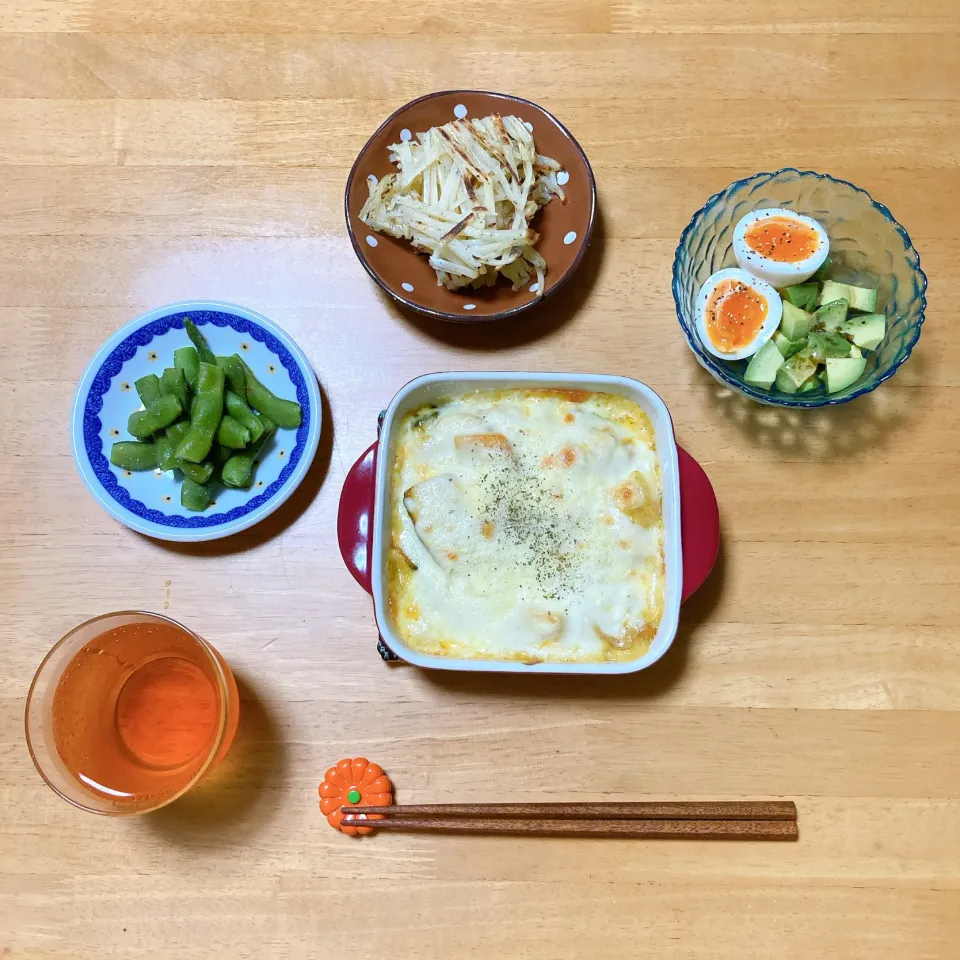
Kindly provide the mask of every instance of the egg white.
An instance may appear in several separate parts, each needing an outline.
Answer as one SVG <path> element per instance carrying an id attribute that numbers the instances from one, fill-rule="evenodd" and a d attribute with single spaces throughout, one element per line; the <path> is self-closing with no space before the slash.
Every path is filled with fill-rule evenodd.
<path id="1" fill-rule="evenodd" d="M 703 345 L 709 352 L 721 359 L 730 361 L 744 359 L 753 355 L 773 336 L 782 318 L 782 301 L 776 289 L 768 283 L 742 270 L 735 268 L 728 268 L 719 271 L 710 276 L 701 288 L 696 301 L 696 320 L 697 330 Z M 731 352 L 725 352 L 715 345 L 707 330 L 706 321 L 706 308 L 711 295 L 718 284 L 730 280 L 739 281 L 754 292 L 767 303 L 767 315 L 764 323 L 750 342 L 738 350 Z"/>
<path id="2" fill-rule="evenodd" d="M 736 226 L 733 239 L 733 251 L 739 266 L 752 275 L 778 288 L 790 286 L 806 281 L 824 264 L 829 252 L 829 239 L 825 230 L 816 220 L 788 209 L 774 208 L 764 208 L 745 215 Z M 782 263 L 761 255 L 747 244 L 746 233 L 749 227 L 758 221 L 777 217 L 801 223 L 809 227 L 817 234 L 819 241 L 818 249 L 807 259 L 793 263 Z"/>

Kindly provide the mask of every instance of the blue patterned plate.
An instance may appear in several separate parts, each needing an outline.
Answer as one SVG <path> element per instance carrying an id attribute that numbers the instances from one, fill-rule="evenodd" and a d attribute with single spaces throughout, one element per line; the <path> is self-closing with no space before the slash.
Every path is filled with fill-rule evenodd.
<path id="1" fill-rule="evenodd" d="M 158 308 L 125 325 L 104 344 L 85 371 L 76 393 L 71 428 L 73 452 L 83 480 L 99 502 L 120 522 L 143 534 L 165 540 L 194 542 L 222 538 L 253 526 L 284 503 L 302 481 L 317 451 L 321 427 L 321 403 L 318 383 L 306 356 L 287 334 L 263 316 L 239 306 L 211 301 L 190 301 Z M 141 406 L 133 383 L 139 378 L 173 365 L 173 350 L 189 344 L 182 323 L 188 315 L 203 332 L 216 355 L 240 354 L 260 380 L 279 396 L 299 401 L 304 414 L 299 429 L 279 429 L 259 460 L 252 486 L 248 491 L 218 487 L 215 503 L 202 513 L 189 512 L 180 505 L 180 484 L 172 472 L 149 471 L 132 473 L 110 465 L 108 457 L 113 441 L 132 439 L 125 429 L 129 415 Z"/>

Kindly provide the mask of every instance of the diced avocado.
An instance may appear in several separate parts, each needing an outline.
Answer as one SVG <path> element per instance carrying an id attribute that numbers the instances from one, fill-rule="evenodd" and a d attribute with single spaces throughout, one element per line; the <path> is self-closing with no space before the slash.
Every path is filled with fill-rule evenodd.
<path id="1" fill-rule="evenodd" d="M 775 380 L 777 371 L 785 361 L 777 346 L 772 340 L 768 340 L 750 360 L 743 377 L 746 383 L 766 389 L 770 388 Z"/>
<path id="2" fill-rule="evenodd" d="M 862 357 L 836 358 L 828 358 L 826 362 L 826 385 L 828 393 L 832 394 L 845 389 L 855 382 L 863 374 L 866 364 L 866 358 Z"/>
<path id="3" fill-rule="evenodd" d="M 799 354 L 803 356 L 812 359 L 818 363 L 823 363 L 826 358 L 826 352 L 820 339 L 820 335 L 812 332 L 807 339 L 804 349 Z"/>
<path id="4" fill-rule="evenodd" d="M 790 394 L 796 393 L 798 388 L 791 378 L 787 375 L 783 366 L 778 371 L 775 380 L 776 388 L 783 392 Z"/>
<path id="5" fill-rule="evenodd" d="M 850 309 L 869 313 L 876 310 L 877 290 L 826 280 L 819 296 L 819 302 L 821 306 L 840 299 L 845 299 L 848 303 Z"/>
<path id="6" fill-rule="evenodd" d="M 850 345 L 849 353 L 846 355 L 849 357 L 862 357 L 863 355 L 861 350 L 855 345 Z"/>
<path id="7" fill-rule="evenodd" d="M 885 315 L 871 313 L 848 317 L 840 328 L 840 332 L 851 339 L 858 346 L 867 350 L 874 350 L 883 339 L 886 333 Z"/>
<path id="8" fill-rule="evenodd" d="M 798 391 L 798 393 L 805 393 L 815 389 L 821 385 L 821 381 L 817 375 L 813 375 L 806 380 L 801 386 Z"/>
<path id="9" fill-rule="evenodd" d="M 785 393 L 796 393 L 806 380 L 816 373 L 818 365 L 815 360 L 802 354 L 797 354 L 784 362 L 777 372 L 775 382 L 777 387 Z"/>
<path id="10" fill-rule="evenodd" d="M 779 328 L 773 336 L 772 340 L 785 360 L 801 351 L 806 345 L 806 339 L 792 340 L 785 335 Z"/>
<path id="11" fill-rule="evenodd" d="M 789 340 L 805 339 L 813 324 L 813 316 L 788 301 L 784 301 L 782 307 L 782 317 L 779 328 Z"/>
<path id="12" fill-rule="evenodd" d="M 811 311 L 815 309 L 821 286 L 815 282 L 809 282 L 788 287 L 783 290 L 783 298 L 793 305 L 805 311 Z"/>
<path id="13" fill-rule="evenodd" d="M 821 363 L 831 357 L 840 358 L 849 356 L 850 348 L 850 342 L 838 332 L 831 331 L 813 332 L 809 335 L 804 353 Z"/>
<path id="14" fill-rule="evenodd" d="M 813 329 L 829 331 L 834 331 L 838 329 L 847 317 L 848 303 L 845 299 L 839 299 L 822 305 L 813 316 Z"/>

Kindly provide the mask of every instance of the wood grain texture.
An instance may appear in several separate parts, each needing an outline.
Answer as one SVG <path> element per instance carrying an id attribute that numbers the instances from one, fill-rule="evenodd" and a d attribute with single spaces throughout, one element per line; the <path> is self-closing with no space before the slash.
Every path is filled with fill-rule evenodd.
<path id="1" fill-rule="evenodd" d="M 5 461 L 0 474 L 0 956 L 43 958 L 399 958 L 556 960 L 647 955 L 672 960 L 955 960 L 960 932 L 960 366 L 956 307 L 960 285 L 960 13 L 955 0 L 805 0 L 785 5 L 762 0 L 570 0 L 523 8 L 493 0 L 475 17 L 446 2 L 251 0 L 0 0 L 0 399 Z M 685 607 L 676 647 L 650 672 L 605 680 L 432 674 L 379 662 L 371 606 L 336 553 L 336 506 L 345 471 L 375 437 L 377 415 L 404 382 L 425 371 L 459 369 L 562 369 L 631 374 L 649 383 L 669 404 L 681 443 L 706 466 L 721 501 L 723 548 L 715 575 Z M 83 490 L 70 455 L 67 426 L 75 383 L 102 340 L 128 319 L 157 304 L 204 296 L 262 309 L 296 338 L 318 369 L 332 425 L 304 487 L 276 517 L 224 544 L 169 548 L 114 524 Z M 669 284 L 674 247 L 692 212 L 734 178 L 787 164 L 826 170 L 871 190 L 909 228 L 930 279 L 928 319 L 916 353 L 895 379 L 853 405 L 807 415 L 756 407 L 722 390 L 693 361 L 678 331 Z M 464 86 L 492 88 L 536 99 L 571 128 L 595 165 L 601 212 L 594 246 L 564 297 L 505 327 L 452 327 L 398 313 L 356 263 L 342 224 L 342 189 L 351 161 L 374 128 L 403 101 L 431 90 Z M 132 822 L 107 821 L 68 809 L 38 779 L 23 744 L 24 695 L 48 646 L 83 618 L 128 606 L 167 612 L 214 641 L 236 669 L 244 702 L 238 741 L 220 774 L 168 809 Z M 379 761 L 395 780 L 398 803 L 527 802 L 797 798 L 801 837 L 795 845 L 404 834 L 352 841 L 329 830 L 317 808 L 317 785 L 331 762 L 358 753 Z"/>

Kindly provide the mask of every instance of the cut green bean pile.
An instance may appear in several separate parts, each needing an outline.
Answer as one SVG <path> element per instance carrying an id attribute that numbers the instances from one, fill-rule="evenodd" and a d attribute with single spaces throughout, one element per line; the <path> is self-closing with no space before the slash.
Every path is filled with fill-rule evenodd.
<path id="1" fill-rule="evenodd" d="M 129 416 L 128 431 L 136 440 L 114 442 L 110 455 L 111 464 L 125 470 L 174 470 L 181 481 L 181 503 L 187 510 L 202 511 L 215 502 L 215 484 L 242 489 L 252 486 L 257 460 L 278 426 L 294 428 L 300 426 L 302 413 L 299 403 L 277 397 L 260 382 L 239 356 L 215 357 L 202 333 L 188 317 L 183 323 L 191 345 L 174 350 L 173 366 L 164 369 L 161 377 L 151 374 L 136 380 L 135 387 L 144 407 Z"/>

